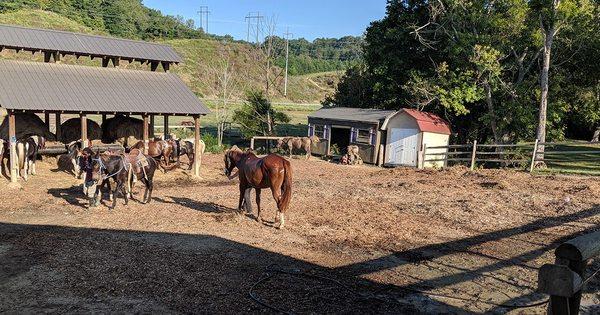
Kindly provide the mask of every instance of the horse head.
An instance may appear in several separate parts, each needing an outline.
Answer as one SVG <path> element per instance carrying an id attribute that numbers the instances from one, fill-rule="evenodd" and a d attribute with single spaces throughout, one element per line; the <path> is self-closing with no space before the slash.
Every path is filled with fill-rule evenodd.
<path id="1" fill-rule="evenodd" d="M 225 166 L 224 171 L 225 175 L 229 177 L 236 166 L 236 165 L 239 160 L 239 156 L 243 153 L 241 149 L 240 149 L 235 145 L 225 152 L 224 157 L 224 162 Z"/>
<path id="2" fill-rule="evenodd" d="M 318 143 L 320 142 L 320 138 L 318 136 L 312 135 L 314 136 L 310 136 L 309 139 L 310 139 L 312 143 Z"/>

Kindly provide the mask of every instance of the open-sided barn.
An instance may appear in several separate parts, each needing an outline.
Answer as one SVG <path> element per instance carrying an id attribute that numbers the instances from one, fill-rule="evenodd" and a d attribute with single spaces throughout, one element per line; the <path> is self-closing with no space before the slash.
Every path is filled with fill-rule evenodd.
<path id="1" fill-rule="evenodd" d="M 433 147 L 429 152 L 444 153 L 445 149 L 434 147 L 447 146 L 451 132 L 448 122 L 433 114 L 419 111 L 414 109 L 403 109 L 399 111 L 340 107 L 323 108 L 308 116 L 309 136 L 317 136 L 323 140 L 313 148 L 313 152 L 320 155 L 335 155 L 335 153 L 342 153 L 348 145 L 355 145 L 359 147 L 359 154 L 364 161 L 372 164 L 392 166 L 419 166 L 422 159 L 421 151 L 424 146 Z M 421 165 L 427 167 L 434 166 L 435 162 Z"/>
<path id="2" fill-rule="evenodd" d="M 26 114 L 44 114 L 46 127 L 50 124 L 50 114 L 54 114 L 56 121 L 56 138 L 61 139 L 61 114 L 79 114 L 81 121 L 81 139 L 86 140 L 88 136 L 87 127 L 87 114 L 101 114 L 104 122 L 107 115 L 140 115 L 143 122 L 143 138 L 146 148 L 148 143 L 149 131 L 156 115 L 163 115 L 165 123 L 165 131 L 168 132 L 168 117 L 175 115 L 189 115 L 194 117 L 196 134 L 195 139 L 196 149 L 200 140 L 200 117 L 210 112 L 178 76 L 168 72 L 171 66 L 182 61 L 181 57 L 169 46 L 145 42 L 49 30 L 0 25 L 0 50 L 9 49 L 43 54 L 45 63 L 7 60 L 0 61 L 0 106 L 8 111 L 8 134 L 11 156 L 15 155 L 15 147 L 19 129 L 16 116 Z M 61 57 L 67 55 L 102 59 L 102 67 L 93 67 L 61 64 Z M 149 71 L 119 69 L 121 60 L 149 65 Z M 11 181 L 17 181 L 15 158 L 11 158 Z M 199 162 L 195 161 L 194 174 L 199 175 Z M 160 65 L 165 73 L 157 72 Z"/>

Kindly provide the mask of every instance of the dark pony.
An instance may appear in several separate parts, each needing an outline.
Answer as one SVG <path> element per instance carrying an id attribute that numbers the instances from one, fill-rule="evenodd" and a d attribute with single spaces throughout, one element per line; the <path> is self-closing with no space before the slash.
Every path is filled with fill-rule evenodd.
<path id="1" fill-rule="evenodd" d="M 96 206 L 100 204 L 101 198 L 101 189 L 104 183 L 112 178 L 115 183 L 115 187 L 112 191 L 112 204 L 111 208 L 114 209 L 116 205 L 116 194 L 120 191 L 124 198 L 126 206 L 128 204 L 128 200 L 131 195 L 131 184 L 134 176 L 145 184 L 146 188 L 142 202 L 146 203 L 150 202 L 153 189 L 153 178 L 158 165 L 154 159 L 145 155 L 137 149 L 132 149 L 130 153 L 121 155 L 100 154 L 98 150 L 91 160 L 92 170 L 92 180 L 96 186 L 96 192 L 89 204 Z"/>
<path id="2" fill-rule="evenodd" d="M 225 166 L 225 174 L 229 177 L 234 169 L 238 168 L 240 185 L 239 186 L 240 194 L 238 208 L 240 212 L 245 204 L 251 212 L 251 204 L 249 198 L 247 198 L 248 193 L 252 188 L 256 188 L 256 200 L 258 211 L 257 220 L 262 223 L 260 203 L 261 189 L 270 188 L 273 196 L 277 204 L 278 214 L 275 221 L 279 221 L 279 229 L 283 228 L 285 224 L 285 213 L 287 212 L 292 196 L 292 170 L 290 162 L 280 156 L 275 154 L 271 154 L 263 158 L 258 158 L 252 151 L 243 152 L 235 146 L 227 151 L 224 158 Z"/>

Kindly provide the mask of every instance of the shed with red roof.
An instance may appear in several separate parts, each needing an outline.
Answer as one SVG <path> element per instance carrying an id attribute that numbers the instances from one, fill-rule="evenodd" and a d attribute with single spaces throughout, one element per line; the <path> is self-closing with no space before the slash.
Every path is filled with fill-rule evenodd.
<path id="1" fill-rule="evenodd" d="M 443 166 L 443 160 L 447 152 L 447 148 L 436 148 L 448 145 L 451 132 L 450 125 L 447 121 L 436 115 L 431 113 L 419 111 L 415 109 L 403 109 L 386 118 L 381 127 L 382 132 L 385 133 L 384 138 L 383 145 L 384 152 L 381 156 L 384 165 L 395 166 L 420 166 L 424 167 Z M 425 146 L 427 147 L 428 159 L 441 161 L 422 163 L 422 154 L 420 154 Z M 440 153 L 436 157 L 435 153 Z"/>

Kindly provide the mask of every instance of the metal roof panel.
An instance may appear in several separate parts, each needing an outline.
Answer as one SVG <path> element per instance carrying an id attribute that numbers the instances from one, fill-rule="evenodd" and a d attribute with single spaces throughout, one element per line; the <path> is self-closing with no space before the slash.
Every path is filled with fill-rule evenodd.
<path id="1" fill-rule="evenodd" d="M 115 57 L 120 57 L 128 59 L 136 59 L 171 62 L 176 63 L 182 62 L 182 58 L 178 55 L 172 47 L 156 43 L 115 38 L 103 36 L 76 33 L 43 29 L 28 28 L 17 26 L 0 24 L 0 46 L 31 50 L 57 51 L 76 54 Z"/>
<path id="2" fill-rule="evenodd" d="M 158 114 L 197 114 L 204 115 L 210 113 L 208 109 L 176 74 L 168 73 L 71 65 L 5 60 L 0 60 L 0 106 L 7 109 L 16 110 L 83 112 L 102 112 L 106 113 L 123 112 Z"/>

